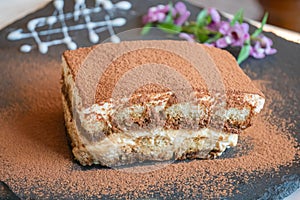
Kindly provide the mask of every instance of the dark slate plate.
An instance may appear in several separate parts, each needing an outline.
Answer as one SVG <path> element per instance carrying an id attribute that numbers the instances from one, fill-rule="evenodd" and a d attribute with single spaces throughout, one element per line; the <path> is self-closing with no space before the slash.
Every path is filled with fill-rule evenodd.
<path id="1" fill-rule="evenodd" d="M 279 91 L 284 98 L 284 108 L 277 108 L 274 105 L 274 115 L 283 118 L 289 117 L 296 122 L 296 126 L 288 129 L 299 142 L 300 122 L 299 106 L 300 98 L 300 45 L 281 38 L 271 33 L 264 33 L 274 41 L 274 45 L 278 50 L 277 54 L 266 58 L 262 60 L 257 60 L 250 58 L 240 66 L 244 69 L 247 68 L 248 75 L 253 79 L 265 80 L 270 82 L 270 87 L 274 90 Z M 237 187 L 241 193 L 235 194 L 228 199 L 282 199 L 290 194 L 300 187 L 300 168 L 296 161 L 292 166 L 286 167 L 281 167 L 279 173 L 267 174 L 260 178 L 254 179 L 247 184 L 241 184 Z M 59 65 L 61 53 L 67 48 L 63 45 L 51 47 L 47 55 L 41 55 L 36 49 L 32 52 L 24 56 L 24 54 L 19 52 L 19 48 L 24 41 L 23 40 L 13 42 L 6 39 L 8 33 L 16 29 L 21 28 L 26 29 L 26 25 L 29 20 L 39 16 L 47 16 L 52 14 L 54 7 L 50 4 L 44 8 L 12 24 L 0 31 L 0 63 L 1 71 L 9 72 L 10 66 L 6 64 L 12 59 L 19 60 L 29 57 L 30 58 L 25 60 L 43 59 L 47 62 L 54 59 Z M 116 32 L 120 32 L 134 28 L 141 27 L 141 17 L 151 5 L 156 5 L 162 1 L 153 0 L 147 0 L 143 1 L 137 0 L 131 0 L 133 3 L 133 11 L 129 15 L 125 13 L 118 13 L 128 19 L 126 27 L 116 28 Z M 6 73 L 0 73 L 0 90 L 5 91 L 18 89 L 15 83 L 6 76 Z M 10 191 L 8 186 L 4 183 L 0 181 L 0 199 L 18 199 L 17 195 Z M 92 45 L 87 39 L 86 30 L 75 32 L 73 36 L 78 42 L 80 46 L 88 46 Z M 17 99 L 6 96 L 0 96 L 0 108 L 4 108 L 10 105 L 13 101 L 22 103 L 22 99 Z M 191 18 L 195 18 L 200 9 L 194 6 L 189 4 L 188 9 L 193 12 Z M 72 9 L 74 4 L 70 1 L 67 1 L 67 9 Z M 107 32 L 100 35 L 103 39 L 108 37 Z M 236 56 L 237 51 L 233 49 L 229 51 Z M 231 156 L 235 152 L 228 152 L 225 156 Z M 295 159 L 299 162 L 299 156 Z M 165 195 L 164 198 L 172 198 Z M 177 198 L 182 197 L 179 193 Z M 201 197 L 200 190 L 198 197 Z M 276 101 L 272 103 L 276 106 Z M 17 74 L 22 72 L 13 72 Z"/>

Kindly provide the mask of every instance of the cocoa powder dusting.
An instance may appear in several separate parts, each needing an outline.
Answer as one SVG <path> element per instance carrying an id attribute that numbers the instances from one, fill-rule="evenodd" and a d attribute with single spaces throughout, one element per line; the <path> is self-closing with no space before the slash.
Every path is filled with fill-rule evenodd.
<path id="1" fill-rule="evenodd" d="M 105 198 L 109 197 L 120 198 L 169 198 L 173 196 L 180 198 L 212 198 L 229 197 L 234 194 L 240 194 L 244 191 L 238 191 L 237 186 L 241 184 L 246 184 L 255 178 L 261 177 L 265 174 L 275 173 L 283 166 L 291 165 L 300 153 L 297 143 L 285 127 L 293 126 L 290 122 L 275 116 L 272 112 L 272 103 L 274 99 L 283 101 L 279 93 L 269 88 L 267 83 L 260 81 L 253 82 L 262 90 L 266 97 L 266 104 L 261 114 L 253 121 L 253 125 L 240 135 L 238 146 L 225 152 L 220 158 L 213 160 L 196 160 L 171 163 L 154 171 L 148 170 L 152 166 L 127 168 L 120 170 L 104 168 L 97 166 L 85 168 L 74 162 L 69 148 L 64 126 L 59 79 L 60 79 L 60 63 L 49 59 L 37 59 L 33 61 L 25 56 L 15 61 L 9 61 L 10 70 L 4 71 L 13 84 L 12 89 L 0 91 L 0 98 L 5 98 L 10 104 L 0 106 L 0 138 L 0 177 L 20 198 L 25 199 L 31 198 L 36 199 L 59 198 L 71 199 L 86 198 Z M 283 106 L 280 102 L 277 106 Z"/>

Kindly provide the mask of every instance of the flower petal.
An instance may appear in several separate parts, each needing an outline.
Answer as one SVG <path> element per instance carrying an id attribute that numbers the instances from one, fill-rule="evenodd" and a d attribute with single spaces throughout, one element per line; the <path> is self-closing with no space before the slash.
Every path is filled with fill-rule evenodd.
<path id="1" fill-rule="evenodd" d="M 179 13 L 181 15 L 185 14 L 185 13 L 187 10 L 186 6 L 183 2 L 179 2 L 177 3 L 176 3 L 174 7 L 178 14 Z"/>
<path id="2" fill-rule="evenodd" d="M 159 13 L 155 16 L 157 16 L 157 21 L 162 22 L 165 20 L 166 16 L 164 13 Z"/>
<path id="3" fill-rule="evenodd" d="M 216 9 L 214 8 L 209 8 L 208 10 L 208 14 L 209 13 L 211 17 L 213 22 L 218 23 L 222 20 L 221 19 L 220 15 Z"/>
<path id="4" fill-rule="evenodd" d="M 244 41 L 250 39 L 250 35 L 247 31 L 247 33 L 244 33 L 244 38 L 243 36 Z"/>
<path id="5" fill-rule="evenodd" d="M 261 53 L 254 51 L 256 52 L 254 52 L 250 55 L 254 57 L 254 58 L 261 59 L 265 57 L 265 54 Z"/>
<path id="6" fill-rule="evenodd" d="M 249 31 L 249 24 L 245 23 L 241 23 L 243 24 L 240 24 L 241 28 L 242 28 L 243 32 L 248 33 Z"/>
<path id="7" fill-rule="evenodd" d="M 214 43 L 205 43 L 203 44 L 209 47 L 216 47 L 216 44 Z"/>
<path id="8" fill-rule="evenodd" d="M 223 38 L 218 39 L 216 42 L 216 47 L 221 48 L 225 48 L 229 45 L 228 44 L 226 40 L 227 39 L 223 37 Z"/>
<path id="9" fill-rule="evenodd" d="M 165 13 L 169 12 L 170 8 L 169 9 L 169 5 L 159 5 L 158 8 L 159 12 L 161 12 Z"/>
<path id="10" fill-rule="evenodd" d="M 229 36 L 228 36 L 224 37 L 224 38 L 227 44 L 231 44 L 232 42 L 232 38 Z"/>
<path id="11" fill-rule="evenodd" d="M 265 54 L 262 52 L 258 52 L 256 48 L 251 46 L 250 53 L 251 56 L 258 59 L 261 59 L 265 57 Z"/>
<path id="12" fill-rule="evenodd" d="M 277 53 L 277 50 L 273 48 L 270 47 L 265 49 L 265 54 L 267 55 L 271 55 Z"/>
<path id="13" fill-rule="evenodd" d="M 266 46 L 272 46 L 273 45 L 273 41 L 269 38 L 263 35 L 261 35 L 261 38 L 265 45 Z"/>
<path id="14" fill-rule="evenodd" d="M 265 52 L 263 48 L 261 48 L 261 46 L 260 42 L 257 42 L 253 45 L 255 46 L 251 46 L 250 53 L 250 55 L 254 57 L 255 58 L 256 58 L 260 59 L 265 57 Z"/>
<path id="15" fill-rule="evenodd" d="M 186 22 L 189 17 L 191 13 L 188 11 L 186 12 L 182 15 L 178 17 L 175 21 L 175 24 L 180 26 Z"/>
<path id="16" fill-rule="evenodd" d="M 156 7 L 150 7 L 148 11 L 150 13 L 154 13 L 159 9 Z"/>
<path id="17" fill-rule="evenodd" d="M 222 22 L 221 23 L 219 28 L 219 32 L 224 35 L 227 35 L 230 29 L 230 25 L 229 22 L 224 22 L 226 21 Z"/>
<path id="18" fill-rule="evenodd" d="M 194 39 L 194 35 L 189 34 L 185 33 L 181 33 L 180 32 L 179 37 L 186 40 L 190 42 L 194 42 L 195 40 Z"/>

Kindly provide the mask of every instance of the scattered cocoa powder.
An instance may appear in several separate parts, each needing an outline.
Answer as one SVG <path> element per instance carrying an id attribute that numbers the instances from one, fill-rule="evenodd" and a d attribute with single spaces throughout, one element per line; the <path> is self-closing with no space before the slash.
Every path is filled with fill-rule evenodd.
<path id="1" fill-rule="evenodd" d="M 267 98 L 266 105 L 263 111 L 253 122 L 253 126 L 240 135 L 239 143 L 237 147 L 230 149 L 220 158 L 213 160 L 196 160 L 166 164 L 166 166 L 154 171 L 149 170 L 152 166 L 125 168 L 121 170 L 103 168 L 99 166 L 89 167 L 83 167 L 73 161 L 66 136 L 64 124 L 59 81 L 60 77 L 60 59 L 47 58 L 41 55 L 18 55 L 18 59 L 7 59 L 3 69 L 5 83 L 1 81 L 0 89 L 0 139 L 0 178 L 22 199 L 51 199 L 105 198 L 110 197 L 126 199 L 133 198 L 169 198 L 176 195 L 179 199 L 196 198 L 215 198 L 226 197 L 244 192 L 238 190 L 238 185 L 250 183 L 256 177 L 262 177 L 266 174 L 276 173 L 283 166 L 288 166 L 299 161 L 299 151 L 298 144 L 290 132 L 282 126 L 290 126 L 289 122 L 272 114 L 272 103 L 275 99 L 282 103 L 277 106 L 284 106 L 283 99 L 277 91 L 268 88 L 268 83 L 261 81 L 255 81 L 256 85 L 263 91 Z"/>

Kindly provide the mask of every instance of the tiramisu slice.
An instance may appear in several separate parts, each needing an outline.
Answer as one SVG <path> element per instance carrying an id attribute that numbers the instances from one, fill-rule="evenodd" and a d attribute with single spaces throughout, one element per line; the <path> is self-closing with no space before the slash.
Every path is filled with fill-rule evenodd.
<path id="1" fill-rule="evenodd" d="M 116 44 L 109 43 L 97 45 L 93 47 L 64 52 L 63 56 L 62 89 L 63 106 L 65 115 L 65 122 L 69 136 L 72 142 L 72 150 L 75 157 L 82 165 L 100 164 L 106 166 L 115 166 L 146 161 L 155 161 L 176 160 L 190 158 L 209 158 L 221 155 L 228 147 L 236 146 L 239 132 L 251 125 L 251 118 L 263 109 L 264 101 L 264 96 L 253 84 L 240 68 L 233 57 L 228 52 L 212 47 L 208 47 L 200 44 L 181 41 L 133 41 Z"/>

